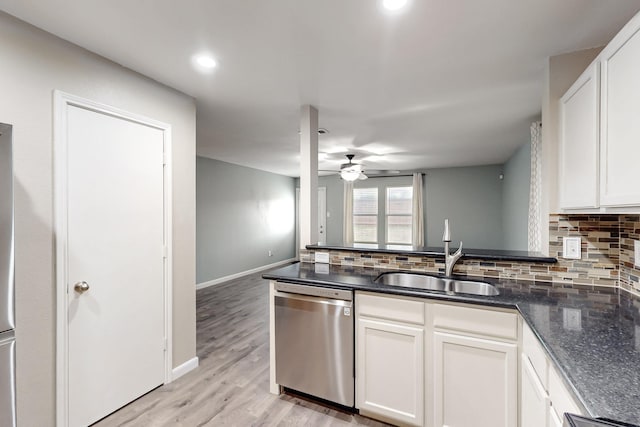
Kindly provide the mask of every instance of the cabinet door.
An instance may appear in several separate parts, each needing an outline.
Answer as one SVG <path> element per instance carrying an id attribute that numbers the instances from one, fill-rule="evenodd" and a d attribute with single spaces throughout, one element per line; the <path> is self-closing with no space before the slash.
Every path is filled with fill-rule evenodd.
<path id="1" fill-rule="evenodd" d="M 423 425 L 424 391 L 424 357 L 423 353 L 424 331 L 422 327 L 358 318 L 357 322 L 356 349 L 356 406 L 365 415 L 377 416 L 390 421 L 413 425 Z"/>
<path id="2" fill-rule="evenodd" d="M 557 414 L 553 407 L 550 407 L 548 413 L 548 427 L 563 427 L 563 421 L 562 419 L 563 415 L 561 416 Z"/>
<path id="3" fill-rule="evenodd" d="M 527 356 L 523 353 L 521 361 L 521 384 L 520 427 L 547 427 L 548 420 L 549 400 L 548 396 L 532 365 Z"/>
<path id="4" fill-rule="evenodd" d="M 517 345 L 513 344 L 440 332 L 436 331 L 434 335 L 434 426 L 439 427 L 451 426 L 460 427 L 512 427 L 517 425 L 517 376 Z"/>
<path id="5" fill-rule="evenodd" d="M 601 206 L 612 206 L 640 205 L 640 187 L 638 183 L 638 158 L 640 158 L 640 78 L 640 31 L 640 18 L 635 17 L 602 52 L 601 133 L 601 167 L 600 176 Z"/>
<path id="6" fill-rule="evenodd" d="M 561 119 L 560 127 L 561 131 L 560 140 L 560 167 L 559 171 L 560 185 L 560 207 L 565 209 L 586 208 L 594 208 L 598 207 L 599 116 L 598 112 L 599 108 L 599 63 L 596 61 L 584 72 L 561 99 L 560 103 Z"/>

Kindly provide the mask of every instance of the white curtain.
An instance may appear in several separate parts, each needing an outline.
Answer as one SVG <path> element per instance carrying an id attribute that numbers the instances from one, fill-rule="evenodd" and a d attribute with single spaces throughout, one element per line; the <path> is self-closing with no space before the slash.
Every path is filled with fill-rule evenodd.
<path id="1" fill-rule="evenodd" d="M 349 182 L 345 180 L 344 183 L 344 192 L 343 190 L 344 198 L 343 205 L 344 209 L 343 216 L 343 241 L 345 245 L 353 244 L 353 182 Z"/>
<path id="2" fill-rule="evenodd" d="M 528 251 L 540 252 L 542 247 L 541 212 L 540 206 L 541 202 L 542 159 L 541 155 L 542 145 L 542 122 L 533 122 L 530 127 L 531 133 L 531 169 L 528 222 Z"/>
<path id="3" fill-rule="evenodd" d="M 422 173 L 413 173 L 413 186 L 412 209 L 412 242 L 413 246 L 424 246 L 424 223 L 423 200 L 423 177 Z"/>

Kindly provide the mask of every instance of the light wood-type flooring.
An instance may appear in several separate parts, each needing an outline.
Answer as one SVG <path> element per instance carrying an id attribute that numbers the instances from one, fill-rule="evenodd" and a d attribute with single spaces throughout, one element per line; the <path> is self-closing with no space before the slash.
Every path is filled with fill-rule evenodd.
<path id="1" fill-rule="evenodd" d="M 275 396 L 269 393 L 269 336 L 268 313 L 268 283 L 259 273 L 197 291 L 197 354 L 200 360 L 198 368 L 173 382 L 154 390 L 95 424 L 100 427 L 113 426 L 297 426 L 333 426 L 352 425 L 385 426 L 385 424 L 292 395 Z"/>

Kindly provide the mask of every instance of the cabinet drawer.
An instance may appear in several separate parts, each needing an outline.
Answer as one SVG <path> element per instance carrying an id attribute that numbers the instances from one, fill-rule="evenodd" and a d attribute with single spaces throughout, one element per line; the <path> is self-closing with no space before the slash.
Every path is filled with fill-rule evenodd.
<path id="1" fill-rule="evenodd" d="M 496 311 L 451 305 L 435 304 L 433 308 L 434 323 L 434 327 L 466 332 L 507 339 L 512 340 L 517 340 L 517 330 L 518 320 L 516 313 Z"/>
<path id="2" fill-rule="evenodd" d="M 523 326 L 522 347 L 523 354 L 528 358 L 533 368 L 544 388 L 548 391 L 548 375 L 547 358 L 544 350 L 532 330 L 525 324 Z"/>
<path id="3" fill-rule="evenodd" d="M 411 300 L 404 297 L 382 296 L 356 292 L 356 308 L 358 315 L 367 316 L 383 319 L 424 325 L 425 321 L 425 309 L 424 302 L 416 300 Z"/>

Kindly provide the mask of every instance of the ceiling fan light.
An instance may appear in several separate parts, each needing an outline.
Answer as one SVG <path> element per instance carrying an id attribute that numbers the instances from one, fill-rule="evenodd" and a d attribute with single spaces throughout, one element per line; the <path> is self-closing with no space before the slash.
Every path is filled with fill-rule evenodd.
<path id="1" fill-rule="evenodd" d="M 358 179 L 359 179 L 359 177 L 362 173 L 359 171 L 353 170 L 349 170 L 343 169 L 340 173 L 341 178 L 346 181 L 352 182 Z"/>

